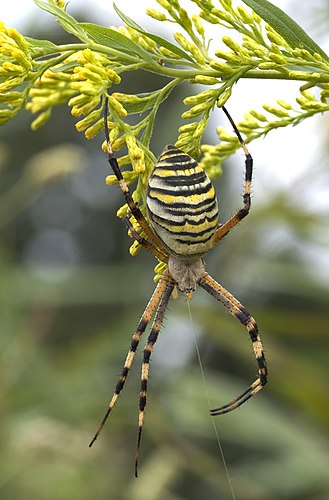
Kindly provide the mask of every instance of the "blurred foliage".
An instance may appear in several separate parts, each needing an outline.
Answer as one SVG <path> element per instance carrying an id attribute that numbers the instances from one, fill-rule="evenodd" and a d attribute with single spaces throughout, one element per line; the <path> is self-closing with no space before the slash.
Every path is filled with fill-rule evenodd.
<path id="1" fill-rule="evenodd" d="M 207 295 L 198 290 L 190 307 L 203 363 L 210 404 L 207 400 L 195 350 L 187 307 L 183 300 L 172 302 L 166 323 L 154 352 L 139 478 L 132 477 L 137 423 L 139 380 L 139 361 L 135 365 L 123 394 L 102 435 L 92 449 L 87 448 L 120 372 L 136 323 L 152 291 L 152 258 L 143 252 L 133 260 L 128 256 L 126 231 L 113 215 L 122 201 L 118 189 L 104 186 L 108 167 L 96 141 L 81 145 L 68 114 L 58 114 L 36 135 L 29 131 L 23 117 L 1 131 L 0 164 L 1 184 L 0 313 L 0 400 L 1 410 L 0 495 L 3 500 L 129 499 L 137 500 L 232 499 L 208 409 L 234 397 L 254 378 L 256 367 L 245 330 Z M 328 152 L 324 150 L 309 166 L 313 176 L 300 176 L 291 188 L 272 191 L 271 171 L 263 186 L 266 196 L 257 196 L 250 216 L 207 259 L 209 272 L 242 301 L 257 319 L 265 345 L 270 371 L 269 383 L 264 392 L 235 412 L 215 420 L 235 494 L 239 499 L 327 499 L 329 494 L 329 471 L 328 339 L 329 307 L 328 270 L 321 265 L 328 246 L 328 202 L 317 203 L 328 184 Z M 227 164 L 217 186 L 222 208 L 222 221 L 240 204 L 241 165 Z M 160 115 L 153 145 L 156 152 L 169 140 L 172 127 L 180 113 L 174 95 Z M 44 158 L 35 156 L 40 149 L 46 154 L 41 183 L 33 175 Z M 60 150 L 46 149 L 62 143 L 69 148 L 61 160 Z M 277 166 L 284 169 L 284 157 Z M 72 172 L 64 168 L 67 159 Z M 150 79 L 150 88 L 158 85 Z M 134 87 L 140 85 L 136 76 Z"/>

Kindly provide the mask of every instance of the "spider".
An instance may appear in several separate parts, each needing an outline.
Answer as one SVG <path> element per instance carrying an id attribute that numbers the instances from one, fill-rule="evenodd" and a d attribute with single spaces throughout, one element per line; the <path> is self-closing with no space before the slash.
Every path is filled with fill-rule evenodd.
<path id="1" fill-rule="evenodd" d="M 148 339 L 143 351 L 139 405 L 138 430 L 135 461 L 135 474 L 137 478 L 140 448 L 147 394 L 150 357 L 159 334 L 170 298 L 174 291 L 181 291 L 189 302 L 197 285 L 221 302 L 228 312 L 246 326 L 250 337 L 258 368 L 258 377 L 244 392 L 227 404 L 210 410 L 212 416 L 220 415 L 236 409 L 261 390 L 267 381 L 267 370 L 262 343 L 255 320 L 241 303 L 205 271 L 203 257 L 249 213 L 251 202 L 251 185 L 253 160 L 233 120 L 225 107 L 222 108 L 235 131 L 245 155 L 245 176 L 243 198 L 243 207 L 223 224 L 218 224 L 218 204 L 214 188 L 211 181 L 205 172 L 192 157 L 172 145 L 166 145 L 152 171 L 148 183 L 146 200 L 149 223 L 145 218 L 134 201 L 111 148 L 107 121 L 108 111 L 108 104 L 106 99 L 104 113 L 104 124 L 109 164 L 118 180 L 119 185 L 131 214 L 141 227 L 146 237 L 142 237 L 135 231 L 127 216 L 125 222 L 133 236 L 139 243 L 161 261 L 167 263 L 167 268 L 157 285 L 141 317 L 131 341 L 130 348 L 107 410 L 89 446 L 91 447 L 100 433 L 124 386 L 142 335 L 154 314 L 154 319 Z"/>

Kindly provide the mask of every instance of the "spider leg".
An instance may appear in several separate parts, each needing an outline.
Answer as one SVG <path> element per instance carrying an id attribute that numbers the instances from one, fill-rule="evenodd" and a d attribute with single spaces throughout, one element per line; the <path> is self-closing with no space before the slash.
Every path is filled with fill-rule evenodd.
<path id="1" fill-rule="evenodd" d="M 168 279 L 167 274 L 165 272 L 154 291 L 139 322 L 135 332 L 131 340 L 130 350 L 128 352 L 123 369 L 116 385 L 115 390 L 106 412 L 96 432 L 89 445 L 90 448 L 96 440 L 103 428 L 105 423 L 117 401 L 119 395 L 123 388 L 135 356 L 136 351 L 140 341 L 141 337 L 154 313 L 155 310 L 161 298 L 167 287 L 167 283 Z"/>
<path id="2" fill-rule="evenodd" d="M 154 246 L 146 239 L 141 236 L 134 228 L 130 221 L 128 216 L 126 216 L 123 220 L 126 226 L 129 230 L 134 238 L 136 240 L 143 246 L 151 253 L 161 261 L 164 262 L 168 262 L 168 256 Z"/>
<path id="3" fill-rule="evenodd" d="M 149 375 L 149 369 L 150 357 L 159 334 L 163 321 L 165 312 L 167 308 L 169 300 L 174 288 L 175 284 L 173 280 L 168 281 L 164 290 L 157 309 L 152 328 L 143 352 L 143 357 L 141 379 L 139 406 L 138 433 L 136 447 L 135 470 L 135 477 L 138 477 L 138 470 L 139 456 L 144 418 L 144 414 L 147 396 L 147 387 Z"/>
<path id="4" fill-rule="evenodd" d="M 223 287 L 205 272 L 198 283 L 201 287 L 216 299 L 221 302 L 231 315 L 237 318 L 247 328 L 252 344 L 253 349 L 258 367 L 259 377 L 250 385 L 248 389 L 236 398 L 227 404 L 211 410 L 211 415 L 214 416 L 229 412 L 240 406 L 250 398 L 259 392 L 267 382 L 267 369 L 263 347 L 258 331 L 257 325 L 254 319 L 240 302 Z"/>
<path id="5" fill-rule="evenodd" d="M 124 179 L 116 158 L 113 152 L 110 142 L 108 124 L 107 120 L 108 114 L 108 99 L 105 97 L 104 108 L 104 124 L 105 136 L 107 145 L 108 161 L 114 174 L 118 180 L 119 186 L 124 196 L 126 202 L 131 212 L 131 213 L 147 236 L 150 241 L 157 247 L 165 253 L 165 249 L 162 242 L 151 229 L 141 211 L 133 199 L 126 181 Z"/>
<path id="6" fill-rule="evenodd" d="M 245 176 L 243 198 L 243 207 L 233 216 L 226 222 L 218 227 L 215 234 L 214 239 L 214 245 L 218 243 L 225 235 L 245 217 L 247 216 L 250 210 L 251 202 L 251 187 L 253 164 L 253 160 L 242 138 L 240 133 L 237 128 L 233 120 L 225 107 L 221 107 L 228 118 L 238 138 L 245 155 Z"/>

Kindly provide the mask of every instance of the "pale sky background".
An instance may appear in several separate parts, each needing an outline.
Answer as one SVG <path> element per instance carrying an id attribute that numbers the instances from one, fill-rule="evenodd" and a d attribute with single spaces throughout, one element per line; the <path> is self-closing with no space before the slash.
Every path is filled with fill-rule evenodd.
<path id="1" fill-rule="evenodd" d="M 267 197 L 278 189 L 293 189 L 300 178 L 309 177 L 313 182 L 312 199 L 306 203 L 314 209 L 329 210 L 328 177 L 329 159 L 323 155 L 323 144 L 328 144 L 328 117 L 319 115 L 302 123 L 296 127 L 289 127 L 272 132 L 264 139 L 253 142 L 250 147 L 256 167 L 256 174 L 254 182 L 254 191 L 260 200 L 263 196 Z M 243 113 L 252 108 L 260 110 L 263 103 L 275 104 L 275 100 L 280 97 L 294 105 L 300 84 L 292 82 L 265 82 L 253 80 L 243 80 L 236 85 L 228 106 L 236 122 L 242 118 Z M 329 48 L 329 36 L 321 37 L 319 29 L 321 17 L 321 9 L 328 0 L 316 0 L 311 7 L 296 0 L 275 0 L 274 3 L 294 18 L 321 46 L 324 50 Z M 51 16 L 39 9 L 32 0 L 15 0 L 7 1 L 1 0 L 0 18 L 6 24 L 24 32 L 24 27 L 28 20 L 37 20 L 37 24 L 49 22 L 49 31 L 54 21 Z M 96 11 L 103 25 L 122 24 L 113 10 L 111 0 L 71 0 L 67 11 L 73 13 L 75 7 L 91 6 L 92 12 L 91 20 L 95 20 L 94 14 Z M 161 10 L 155 0 L 117 0 L 118 6 L 142 25 L 149 27 L 153 21 L 144 14 L 147 7 L 152 7 Z M 317 256 L 314 260 L 319 269 L 329 269 L 329 258 L 327 250 L 322 256 Z M 181 0 L 181 4 L 191 12 L 195 11 L 195 6 L 191 1 Z M 328 229 L 321 237 L 329 243 Z M 219 122 L 215 113 L 213 121 L 215 127 Z M 236 159 L 243 164 L 242 152 Z M 170 28 L 166 22 L 160 29 Z M 323 167 L 318 178 L 319 165 Z M 215 32 L 213 38 L 219 37 Z M 305 192 L 306 197 L 310 194 Z"/>

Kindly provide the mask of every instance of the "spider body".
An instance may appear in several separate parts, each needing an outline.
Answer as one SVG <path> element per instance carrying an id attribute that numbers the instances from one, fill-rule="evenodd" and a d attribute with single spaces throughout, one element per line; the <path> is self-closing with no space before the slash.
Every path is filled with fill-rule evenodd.
<path id="1" fill-rule="evenodd" d="M 218 224 L 218 205 L 214 188 L 206 173 L 194 159 L 174 146 L 166 146 L 153 169 L 148 183 L 146 199 L 149 223 L 144 217 L 131 195 L 110 145 L 107 118 L 108 112 L 106 99 L 104 124 L 107 143 L 108 159 L 132 215 L 138 223 L 146 236 L 142 237 L 134 229 L 127 217 L 125 221 L 133 236 L 137 241 L 162 262 L 167 263 L 167 268 L 157 285 L 141 317 L 131 341 L 130 348 L 125 361 L 124 366 L 105 414 L 89 446 L 97 439 L 124 386 L 142 335 L 154 315 L 154 318 L 150 333 L 143 351 L 139 405 L 138 433 L 136 450 L 135 473 L 137 478 L 139 454 L 147 395 L 150 357 L 160 332 L 165 312 L 174 289 L 178 288 L 190 300 L 197 284 L 223 305 L 230 314 L 246 327 L 251 341 L 258 368 L 258 378 L 239 396 L 227 404 L 211 410 L 211 416 L 223 414 L 231 411 L 240 406 L 263 388 L 267 381 L 267 370 L 262 343 L 255 320 L 241 303 L 222 286 L 206 273 L 202 257 L 210 250 L 234 227 L 249 213 L 251 201 L 250 196 L 253 160 L 238 130 L 226 109 L 222 108 L 229 120 L 239 140 L 245 155 L 245 177 L 243 199 L 243 207 L 222 225 Z"/>
<path id="2" fill-rule="evenodd" d="M 147 208 L 151 227 L 165 245 L 169 253 L 185 258 L 194 258 L 205 254 L 213 247 L 213 238 L 216 231 L 218 220 L 218 205 L 215 190 L 210 179 L 205 172 L 194 159 L 174 146 L 168 145 L 164 149 L 152 171 L 148 184 L 147 195 Z"/>
<path id="3" fill-rule="evenodd" d="M 168 270 L 170 275 L 176 283 L 179 290 L 185 293 L 189 299 L 205 269 L 201 257 L 211 249 L 218 222 L 218 204 L 214 187 L 211 181 L 205 172 L 193 158 L 174 146 L 168 145 L 164 149 L 152 171 L 148 184 L 147 195 L 147 209 L 151 227 L 163 242 L 168 252 Z"/>

